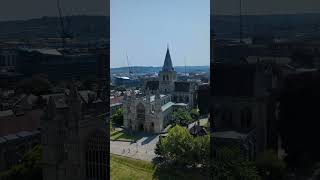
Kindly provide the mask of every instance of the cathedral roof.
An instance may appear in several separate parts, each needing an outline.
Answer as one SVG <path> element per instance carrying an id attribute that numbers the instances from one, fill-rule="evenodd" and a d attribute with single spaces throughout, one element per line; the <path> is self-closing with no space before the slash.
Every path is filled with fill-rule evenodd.
<path id="1" fill-rule="evenodd" d="M 250 97 L 254 96 L 254 87 L 256 72 L 255 65 L 243 64 L 244 65 L 238 64 L 232 64 L 214 63 L 212 70 L 211 78 L 212 76 L 213 87 L 212 91 L 214 96 L 220 96 L 243 97 Z"/>
<path id="2" fill-rule="evenodd" d="M 146 89 L 151 90 L 158 90 L 159 88 L 159 81 L 148 81 L 146 84 Z"/>
<path id="3" fill-rule="evenodd" d="M 150 102 L 154 102 L 156 98 L 156 97 L 157 96 L 153 95 L 151 96 L 150 97 Z M 160 99 L 162 99 L 167 96 L 163 94 L 160 94 Z M 146 101 L 146 97 L 144 97 L 143 100 Z"/>
<path id="4" fill-rule="evenodd" d="M 190 82 L 186 82 L 180 81 L 182 82 L 175 82 L 174 85 L 175 85 L 174 88 L 175 92 L 189 92 L 190 90 Z"/>
<path id="5" fill-rule="evenodd" d="M 174 69 L 172 63 L 171 57 L 170 55 L 169 48 L 167 48 L 167 50 L 165 58 L 164 64 L 162 68 L 162 71 L 169 72 L 174 71 Z"/>

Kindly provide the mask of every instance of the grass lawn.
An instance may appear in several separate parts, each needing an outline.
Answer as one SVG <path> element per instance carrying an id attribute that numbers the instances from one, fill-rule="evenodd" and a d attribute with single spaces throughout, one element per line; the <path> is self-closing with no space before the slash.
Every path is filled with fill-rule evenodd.
<path id="1" fill-rule="evenodd" d="M 210 179 L 201 175 L 192 170 L 176 171 L 171 169 L 169 170 L 165 170 L 158 168 L 149 162 L 134 159 L 120 156 L 111 154 L 110 164 L 111 174 L 111 180 L 186 180 L 186 179 L 190 180 L 205 179 L 203 180 Z"/>
<path id="2" fill-rule="evenodd" d="M 110 140 L 114 140 L 113 141 L 117 140 L 122 141 L 120 140 L 124 141 L 127 141 L 134 142 L 138 140 L 140 138 L 133 136 L 129 135 L 122 131 L 111 131 Z"/>

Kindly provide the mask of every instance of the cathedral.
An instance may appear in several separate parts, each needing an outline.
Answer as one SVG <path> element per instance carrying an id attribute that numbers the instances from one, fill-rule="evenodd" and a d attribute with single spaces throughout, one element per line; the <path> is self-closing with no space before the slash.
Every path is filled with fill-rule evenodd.
<path id="1" fill-rule="evenodd" d="M 135 131 L 141 131 L 153 133 L 159 133 L 172 121 L 172 114 L 176 108 L 184 108 L 189 109 L 197 107 L 197 91 L 198 85 L 196 82 L 182 81 L 177 81 L 177 73 L 173 67 L 169 49 L 167 48 L 164 64 L 158 75 L 158 80 L 148 81 L 146 82 L 144 90 L 144 95 L 140 97 L 137 96 L 134 91 L 124 98 L 124 124 L 125 128 Z"/>
<path id="2" fill-rule="evenodd" d="M 108 103 L 105 98 L 99 97 L 96 92 L 88 91 L 78 91 L 73 85 L 63 93 L 46 95 L 42 96 L 43 102 L 46 103 L 46 112 L 43 118 L 41 131 L 43 152 L 43 180 L 90 180 L 88 179 L 105 180 L 109 175 L 107 174 L 108 164 L 108 154 L 109 150 L 108 141 L 108 131 L 106 120 L 106 109 Z"/>

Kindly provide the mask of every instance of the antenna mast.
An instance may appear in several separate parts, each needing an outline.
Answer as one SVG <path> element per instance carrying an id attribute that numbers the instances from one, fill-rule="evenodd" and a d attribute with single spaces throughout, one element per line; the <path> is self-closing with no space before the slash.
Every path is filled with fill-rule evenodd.
<path id="1" fill-rule="evenodd" d="M 186 75 L 186 57 L 184 58 L 185 70 L 185 77 Z"/>
<path id="2" fill-rule="evenodd" d="M 240 13 L 239 11 L 240 17 L 239 16 L 240 20 L 239 18 L 240 22 L 240 28 L 239 26 L 240 30 L 240 43 L 244 42 L 242 41 L 243 35 L 242 29 L 243 31 L 242 24 L 242 0 L 239 0 L 239 9 Z"/>
<path id="3" fill-rule="evenodd" d="M 62 10 L 60 4 L 60 0 L 57 0 L 57 6 L 59 14 L 59 18 L 61 31 L 62 44 L 63 48 L 65 47 L 66 43 L 66 38 L 73 38 L 73 36 L 71 32 L 67 32 L 66 29 L 64 21 L 64 16 L 63 18 Z M 67 18 L 67 25 L 69 29 L 70 24 L 70 20 L 71 19 Z"/>
<path id="4" fill-rule="evenodd" d="M 62 15 L 62 11 L 60 5 L 60 0 L 57 0 L 57 6 L 59 14 L 60 25 L 61 31 L 62 45 L 64 49 L 65 46 L 65 32 L 64 23 Z"/>
<path id="5" fill-rule="evenodd" d="M 132 70 L 129 63 L 129 59 L 126 51 L 126 57 L 128 68 L 128 76 L 131 76 L 132 72 Z"/>

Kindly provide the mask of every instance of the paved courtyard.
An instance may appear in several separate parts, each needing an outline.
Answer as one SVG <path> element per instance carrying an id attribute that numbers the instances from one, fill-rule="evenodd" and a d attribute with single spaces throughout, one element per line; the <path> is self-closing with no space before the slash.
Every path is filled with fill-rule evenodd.
<path id="1" fill-rule="evenodd" d="M 131 142 L 114 141 L 110 141 L 110 153 L 119 155 L 133 158 L 148 161 L 152 161 L 153 158 L 156 157 L 154 150 L 156 146 L 156 144 L 159 140 L 159 135 L 145 135 L 135 143 Z"/>
<path id="2" fill-rule="evenodd" d="M 154 152 L 156 145 L 159 140 L 159 135 L 153 135 L 141 133 L 139 133 L 138 137 L 143 137 L 140 139 L 135 143 L 133 142 L 114 141 L 110 141 L 110 153 L 119 155 L 133 158 L 148 161 L 152 161 L 155 156 L 156 158 L 156 154 Z M 200 119 L 200 124 L 203 125 L 208 121 L 208 118 L 204 118 Z M 188 126 L 191 127 L 196 124 L 196 122 L 191 124 Z M 115 129 L 119 131 L 124 130 L 121 128 L 117 128 Z"/>

